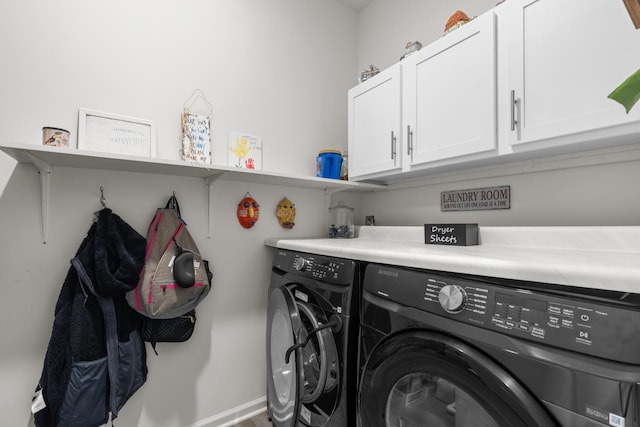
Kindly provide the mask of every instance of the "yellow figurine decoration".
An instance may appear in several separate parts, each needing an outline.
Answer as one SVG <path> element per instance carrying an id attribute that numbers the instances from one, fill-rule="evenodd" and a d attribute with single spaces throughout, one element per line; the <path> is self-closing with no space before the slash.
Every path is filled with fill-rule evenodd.
<path id="1" fill-rule="evenodd" d="M 277 216 L 280 226 L 286 229 L 292 229 L 295 224 L 295 219 L 296 213 L 295 204 L 285 197 L 281 199 L 277 206 L 276 216 Z"/>

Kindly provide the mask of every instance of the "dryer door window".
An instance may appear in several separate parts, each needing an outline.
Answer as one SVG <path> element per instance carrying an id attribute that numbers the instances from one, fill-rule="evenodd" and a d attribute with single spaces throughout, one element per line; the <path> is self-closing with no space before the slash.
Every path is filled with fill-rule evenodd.
<path id="1" fill-rule="evenodd" d="M 338 370 L 339 364 L 335 342 L 330 328 L 320 329 L 322 325 L 329 323 L 323 313 L 313 307 L 302 303 L 298 303 L 298 310 L 302 321 L 301 337 L 303 341 L 308 339 L 308 343 L 302 348 L 302 363 L 304 386 L 301 396 L 303 403 L 312 403 L 317 401 L 323 394 L 328 392 L 336 386 L 339 378 Z"/>
<path id="2" fill-rule="evenodd" d="M 491 427 L 500 425 L 496 419 L 475 399 L 462 388 L 441 377 L 420 372 L 414 372 L 401 377 L 393 386 L 387 396 L 385 418 L 387 426 L 422 426 L 426 425 L 443 426 L 460 426 Z"/>
<path id="3" fill-rule="evenodd" d="M 472 347 L 446 336 L 426 331 L 415 331 L 394 336 L 381 343 L 373 352 L 366 363 L 361 381 L 359 415 L 364 427 L 418 427 L 429 426 L 452 427 L 468 426 L 481 427 L 544 427 L 556 425 L 540 404 L 504 370 L 487 357 Z"/>

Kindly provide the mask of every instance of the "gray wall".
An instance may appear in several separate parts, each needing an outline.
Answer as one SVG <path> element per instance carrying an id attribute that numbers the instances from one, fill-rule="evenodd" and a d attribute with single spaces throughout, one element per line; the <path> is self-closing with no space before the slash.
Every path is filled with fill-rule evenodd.
<path id="1" fill-rule="evenodd" d="M 264 137 L 264 169 L 313 175 L 315 155 L 320 148 L 346 148 L 346 90 L 356 84 L 358 72 L 371 63 L 385 69 L 402 55 L 406 41 L 418 39 L 425 44 L 439 37 L 449 16 L 459 8 L 471 16 L 487 11 L 495 2 L 464 0 L 452 7 L 444 0 L 428 2 L 376 0 L 358 14 L 332 1 L 188 0 L 179 3 L 118 0 L 103 4 L 73 0 L 4 1 L 0 18 L 0 53 L 3 59 L 0 84 L 0 141 L 40 144 L 42 126 L 56 126 L 71 129 L 75 143 L 78 107 L 82 107 L 158 120 L 158 157 L 178 159 L 179 119 L 184 99 L 197 87 L 203 90 L 213 105 L 214 162 L 225 158 L 226 135 L 231 129 Z M 56 168 L 52 177 L 49 243 L 40 243 L 39 177 L 31 165 L 19 165 L 0 153 L 0 259 L 4 303 L 0 312 L 0 411 L 3 425 L 27 426 L 30 400 L 39 375 L 53 319 L 53 308 L 70 259 L 88 229 L 95 210 L 99 208 L 99 186 L 104 186 L 108 206 L 142 233 L 154 211 L 175 190 L 201 251 L 213 261 L 214 289 L 201 306 L 195 335 L 189 343 L 159 346 L 160 356 L 149 355 L 150 380 L 121 411 L 119 424 L 142 426 L 217 426 L 265 404 L 264 318 L 271 251 L 263 246 L 265 236 L 321 236 L 324 232 L 324 196 L 321 190 L 221 181 L 214 185 L 213 239 L 208 240 L 204 184 L 200 179 L 95 170 Z M 388 191 L 356 195 L 341 193 L 334 195 L 357 207 L 358 221 L 373 213 L 381 225 L 416 225 L 432 221 L 472 221 L 487 225 L 640 225 L 640 207 L 638 149 L 632 146 L 627 152 L 614 150 L 592 155 L 586 160 L 565 159 L 472 171 L 423 180 Z M 440 190 L 512 184 L 514 209 L 503 212 L 441 214 L 438 203 Z M 261 204 L 261 219 L 252 230 L 241 229 L 235 218 L 236 205 L 248 190 Z M 299 210 L 295 228 L 289 232 L 279 228 L 274 213 L 277 202 L 286 195 Z"/>
<path id="2" fill-rule="evenodd" d="M 453 2 L 446 0 L 375 0 L 358 14 L 358 46 L 357 63 L 360 70 L 373 64 L 382 70 L 397 62 L 404 53 L 406 42 L 419 40 L 425 46 L 443 36 L 445 25 L 451 15 L 460 10 L 472 18 L 481 14 L 492 8 L 497 0 L 460 0 Z"/>
<path id="3" fill-rule="evenodd" d="M 375 215 L 377 225 L 421 225 L 427 223 L 476 223 L 487 226 L 640 226 L 640 196 L 635 183 L 640 182 L 640 144 L 610 149 L 597 150 L 579 155 L 558 156 L 499 166 L 479 168 L 447 175 L 438 175 L 390 190 L 356 197 L 352 204 L 357 207 L 358 221 L 363 222 L 365 215 Z M 442 212 L 440 205 L 441 191 L 461 190 L 505 185 L 511 186 L 511 208 L 507 210 L 497 210 Z"/>
<path id="4" fill-rule="evenodd" d="M 42 126 L 69 128 L 75 146 L 79 107 L 156 120 L 158 124 L 158 158 L 178 159 L 180 120 L 183 103 L 196 87 L 202 89 L 213 106 L 212 129 L 215 162 L 226 163 L 227 131 L 247 132 L 264 138 L 264 170 L 314 175 L 316 154 L 321 148 L 346 148 L 346 95 L 356 68 L 356 13 L 336 2 L 281 0 L 219 0 L 86 2 L 77 0 L 23 2 L 12 0 L 3 3 L 0 18 L 0 54 L 3 63 L 0 82 L 0 141 L 40 145 Z M 54 305 L 70 261 L 99 208 L 100 186 L 104 187 L 108 206 L 143 234 L 153 213 L 175 190 L 191 231 L 202 253 L 211 260 L 215 278 L 212 291 L 199 307 L 195 334 L 190 341 L 179 345 L 159 344 L 159 356 L 149 353 L 149 381 L 122 410 L 117 425 L 146 427 L 204 425 L 218 426 L 240 414 L 264 407 L 265 389 L 265 312 L 271 251 L 262 244 L 266 236 L 306 236 L 324 233 L 325 194 L 320 190 L 218 180 L 213 191 L 213 238 L 208 240 L 204 181 L 199 179 L 113 171 L 55 168 L 52 177 L 48 243 L 41 244 L 39 178 L 34 166 L 19 164 L 0 152 L 0 267 L 4 302 L 0 314 L 0 415 L 2 425 L 27 426 L 31 397 L 39 377 L 53 319 Z M 248 191 L 261 204 L 261 217 L 254 229 L 244 230 L 236 220 L 236 206 Z M 276 204 L 285 195 L 296 204 L 298 215 L 294 230 L 283 230 L 275 217 Z"/>

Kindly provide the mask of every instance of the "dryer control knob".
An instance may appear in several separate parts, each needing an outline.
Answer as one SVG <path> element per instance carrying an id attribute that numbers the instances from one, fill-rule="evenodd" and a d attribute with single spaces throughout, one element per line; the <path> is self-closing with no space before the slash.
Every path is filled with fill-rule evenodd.
<path id="1" fill-rule="evenodd" d="M 449 313 L 454 314 L 461 312 L 464 308 L 466 303 L 467 298 L 466 293 L 462 287 L 457 285 L 446 285 L 439 291 L 439 300 L 440 304 L 445 311 Z"/>
<path id="2" fill-rule="evenodd" d="M 298 256 L 294 259 L 293 266 L 297 271 L 303 271 L 308 264 L 308 261 L 304 258 L 300 256 Z"/>

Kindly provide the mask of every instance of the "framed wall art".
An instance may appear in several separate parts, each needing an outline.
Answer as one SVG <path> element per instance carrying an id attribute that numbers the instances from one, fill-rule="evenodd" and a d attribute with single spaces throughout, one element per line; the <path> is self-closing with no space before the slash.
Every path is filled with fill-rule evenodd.
<path id="1" fill-rule="evenodd" d="M 79 112 L 78 129 L 78 149 L 135 156 L 150 157 L 156 157 L 156 142 L 157 126 L 155 121 L 81 108 Z"/>
<path id="2" fill-rule="evenodd" d="M 262 169 L 262 137 L 232 131 L 228 133 L 228 165 L 238 168 L 258 170 Z"/>

